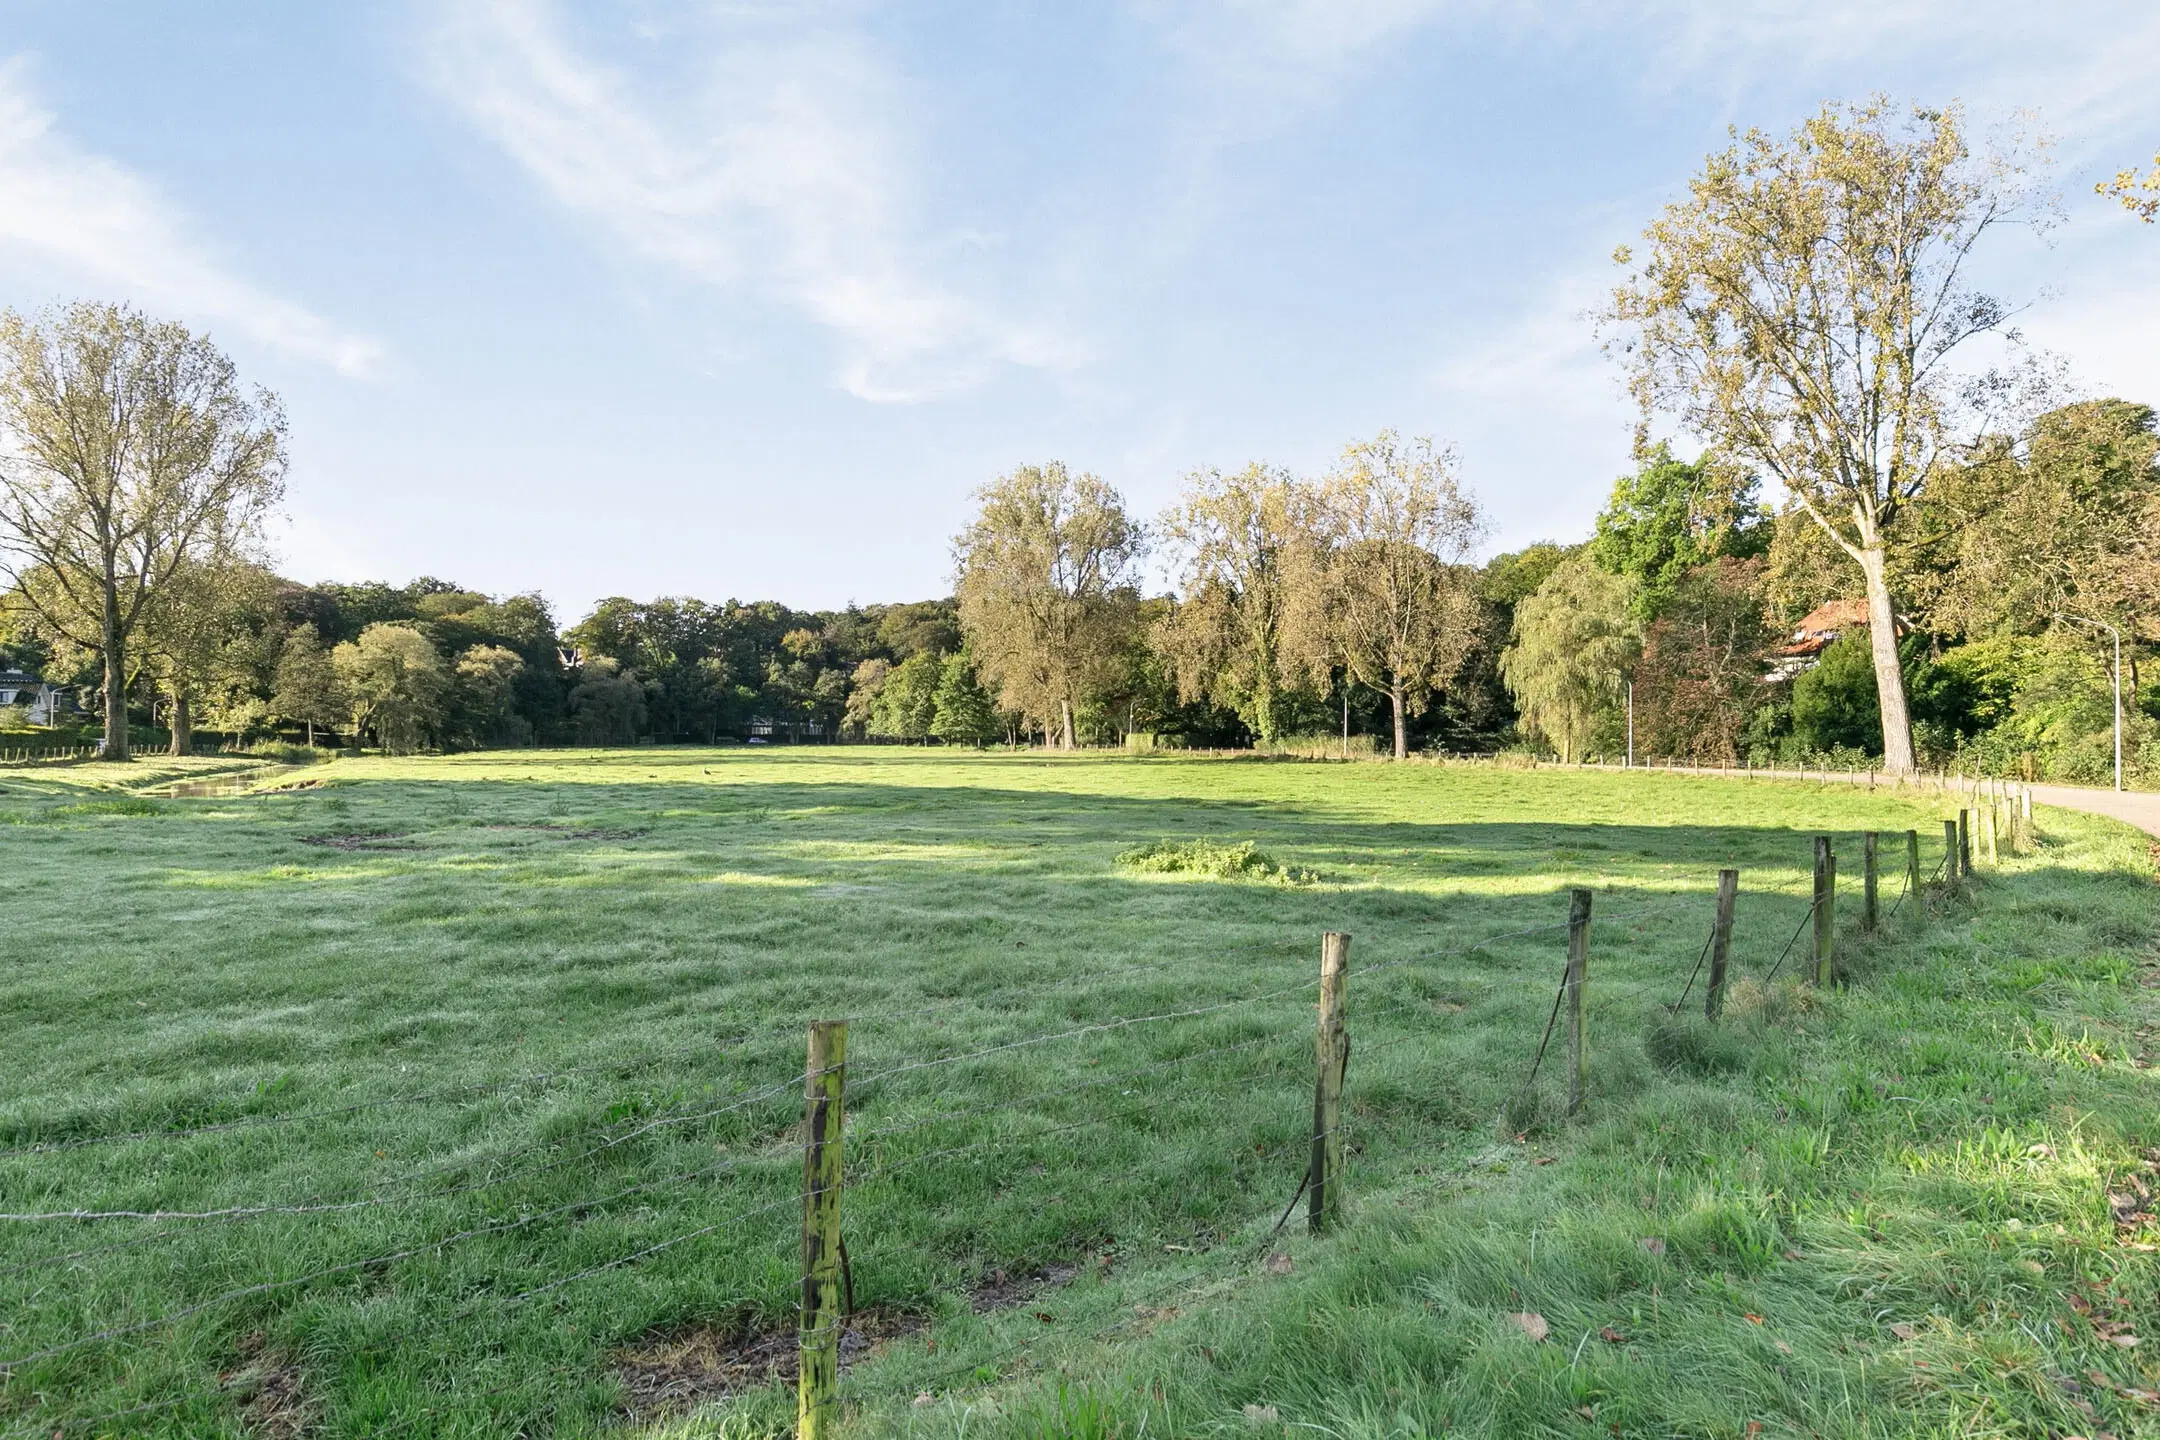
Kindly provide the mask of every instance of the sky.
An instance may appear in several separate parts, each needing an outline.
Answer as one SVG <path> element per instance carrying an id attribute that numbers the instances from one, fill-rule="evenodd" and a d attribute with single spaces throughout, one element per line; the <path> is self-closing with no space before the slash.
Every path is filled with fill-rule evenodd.
<path id="1" fill-rule="evenodd" d="M 1055 459 L 1105 477 L 1144 515 L 1160 512 L 1193 469 L 1263 461 L 1318 475 L 1349 442 L 1388 428 L 1449 443 L 1491 520 L 1490 551 L 1582 535 L 1629 454 L 1634 419 L 1589 318 L 1617 277 L 1612 261 L 1736 125 L 1783 132 L 1831 98 L 1963 103 L 1977 132 L 2033 127 L 2049 137 L 2060 224 L 1996 232 L 1976 264 L 2032 344 L 2062 359 L 2080 391 L 2160 402 L 2160 233 L 2093 195 L 2093 183 L 2160 150 L 2160 5 L 2019 0 L 1131 0 L 1029 5 L 491 0 L 292 6 L 0 0 L 0 303 L 25 311 L 78 298 L 121 300 L 208 333 L 289 411 L 291 465 L 277 564 L 300 581 L 442 577 L 492 594 L 541 591 L 567 623 L 604 595 L 776 599 L 805 609 L 943 595 L 973 489 L 1018 465 Z"/>

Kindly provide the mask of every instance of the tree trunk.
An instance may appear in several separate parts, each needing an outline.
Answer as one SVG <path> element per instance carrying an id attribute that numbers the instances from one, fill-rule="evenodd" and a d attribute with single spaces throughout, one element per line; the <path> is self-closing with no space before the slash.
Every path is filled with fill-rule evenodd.
<path id="1" fill-rule="evenodd" d="M 192 723 L 189 697 L 185 688 L 176 685 L 171 698 L 169 754 L 176 757 L 190 755 L 192 746 Z"/>
<path id="2" fill-rule="evenodd" d="M 120 627 L 118 598 L 113 584 L 107 583 L 103 598 L 102 637 L 104 668 L 104 759 L 123 762 L 130 758 L 127 716 L 124 642 Z"/>
<path id="3" fill-rule="evenodd" d="M 1061 727 L 1058 748 L 1065 751 L 1073 751 L 1076 747 L 1076 738 L 1073 706 L 1070 698 L 1060 700 L 1060 719 Z"/>
<path id="4" fill-rule="evenodd" d="M 1407 758 L 1406 720 L 1404 690 L 1402 684 L 1398 681 L 1390 685 L 1389 693 L 1393 712 L 1394 759 L 1401 761 Z"/>
<path id="5" fill-rule="evenodd" d="M 312 720 L 305 721 L 307 746 L 312 751 L 315 747 L 315 734 Z"/>
<path id="6" fill-rule="evenodd" d="M 1909 711 L 1897 644 L 1895 609 L 1887 586 L 1884 551 L 1878 546 L 1861 550 L 1858 556 L 1865 579 L 1870 621 L 1870 639 L 1884 743 L 1884 768 L 1888 774 L 1911 775 L 1915 767 Z"/>

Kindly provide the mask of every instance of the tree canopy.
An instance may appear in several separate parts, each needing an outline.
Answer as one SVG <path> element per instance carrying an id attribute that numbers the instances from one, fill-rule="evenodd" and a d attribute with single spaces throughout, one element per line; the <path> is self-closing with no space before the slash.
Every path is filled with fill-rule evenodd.
<path id="1" fill-rule="evenodd" d="M 1884 555 L 1889 528 L 1949 465 L 1977 422 L 1951 358 L 1974 337 L 2004 329 L 2010 307 L 1971 286 L 1969 261 L 1988 232 L 2029 212 L 2030 159 L 2016 150 L 1973 152 L 1958 109 L 1900 111 L 1880 96 L 1855 105 L 1829 103 L 1783 139 L 1752 129 L 1708 159 L 1681 199 L 1650 225 L 1641 259 L 1625 247 L 1615 257 L 1628 271 L 1606 311 L 1610 351 L 1625 364 L 1645 425 L 1667 414 L 1735 460 L 1776 478 L 1792 501 L 1858 565 L 1869 605 L 1887 769 L 1902 773 L 1914 767 L 1910 724 L 1895 646 L 1897 615 Z"/>

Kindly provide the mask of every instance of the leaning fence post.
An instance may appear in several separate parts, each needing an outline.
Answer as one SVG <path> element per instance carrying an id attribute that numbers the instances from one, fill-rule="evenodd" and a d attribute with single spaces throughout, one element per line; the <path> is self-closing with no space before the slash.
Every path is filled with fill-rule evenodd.
<path id="1" fill-rule="evenodd" d="M 1871 830 L 1863 833 L 1863 928 L 1871 933 L 1877 928 L 1879 920 L 1879 833 Z"/>
<path id="2" fill-rule="evenodd" d="M 1913 901 L 1916 915 L 1924 912 L 1924 899 L 1921 893 L 1922 886 L 1919 836 L 1916 829 L 1908 829 L 1906 836 L 1907 865 L 1906 894 Z"/>
<path id="3" fill-rule="evenodd" d="M 1705 1005 L 1706 1018 L 1715 1023 L 1720 1017 L 1724 1000 L 1727 966 L 1739 871 L 1728 867 L 1719 871 L 1715 917 L 1709 964 L 1709 977 Z"/>
<path id="4" fill-rule="evenodd" d="M 838 1365 L 843 1317 L 843 1264 L 841 1228 L 842 1134 L 847 1024 L 843 1021 L 822 1021 L 810 1025 L 806 1069 L 801 1302 L 799 1316 L 798 1440 L 825 1440 L 837 1422 Z"/>
<path id="5" fill-rule="evenodd" d="M 1571 900 L 1565 988 L 1569 1055 L 1569 1093 L 1567 1114 L 1573 1116 L 1579 1112 L 1584 1101 L 1586 1088 L 1586 1058 L 1583 1004 L 1588 954 L 1592 893 L 1588 888 L 1574 888 L 1571 893 Z"/>
<path id="6" fill-rule="evenodd" d="M 1973 860 L 1971 809 L 1960 808 L 1956 823 L 1959 876 L 1969 878 L 1972 872 Z"/>
<path id="7" fill-rule="evenodd" d="M 1814 867 L 1814 912 L 1815 983 L 1819 986 L 1828 984 L 1831 978 L 1833 936 L 1834 862 L 1829 835 L 1818 835 L 1815 840 Z"/>
<path id="8" fill-rule="evenodd" d="M 1343 1140 L 1341 1099 L 1350 1048 L 1345 1026 L 1345 988 L 1350 935 L 1328 931 L 1324 936 L 1316 1041 L 1317 1073 L 1308 1179 L 1308 1226 L 1313 1233 L 1319 1234 L 1340 1220 L 1342 1211 Z"/>

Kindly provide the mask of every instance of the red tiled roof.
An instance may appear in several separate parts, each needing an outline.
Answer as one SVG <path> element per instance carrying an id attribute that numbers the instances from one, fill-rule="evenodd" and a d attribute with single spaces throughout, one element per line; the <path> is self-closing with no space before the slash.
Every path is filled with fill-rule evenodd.
<path id="1" fill-rule="evenodd" d="M 1850 627 L 1869 623 L 1868 605 L 1865 600 L 1842 599 L 1825 602 L 1799 621 L 1796 638 L 1835 634 Z"/>

